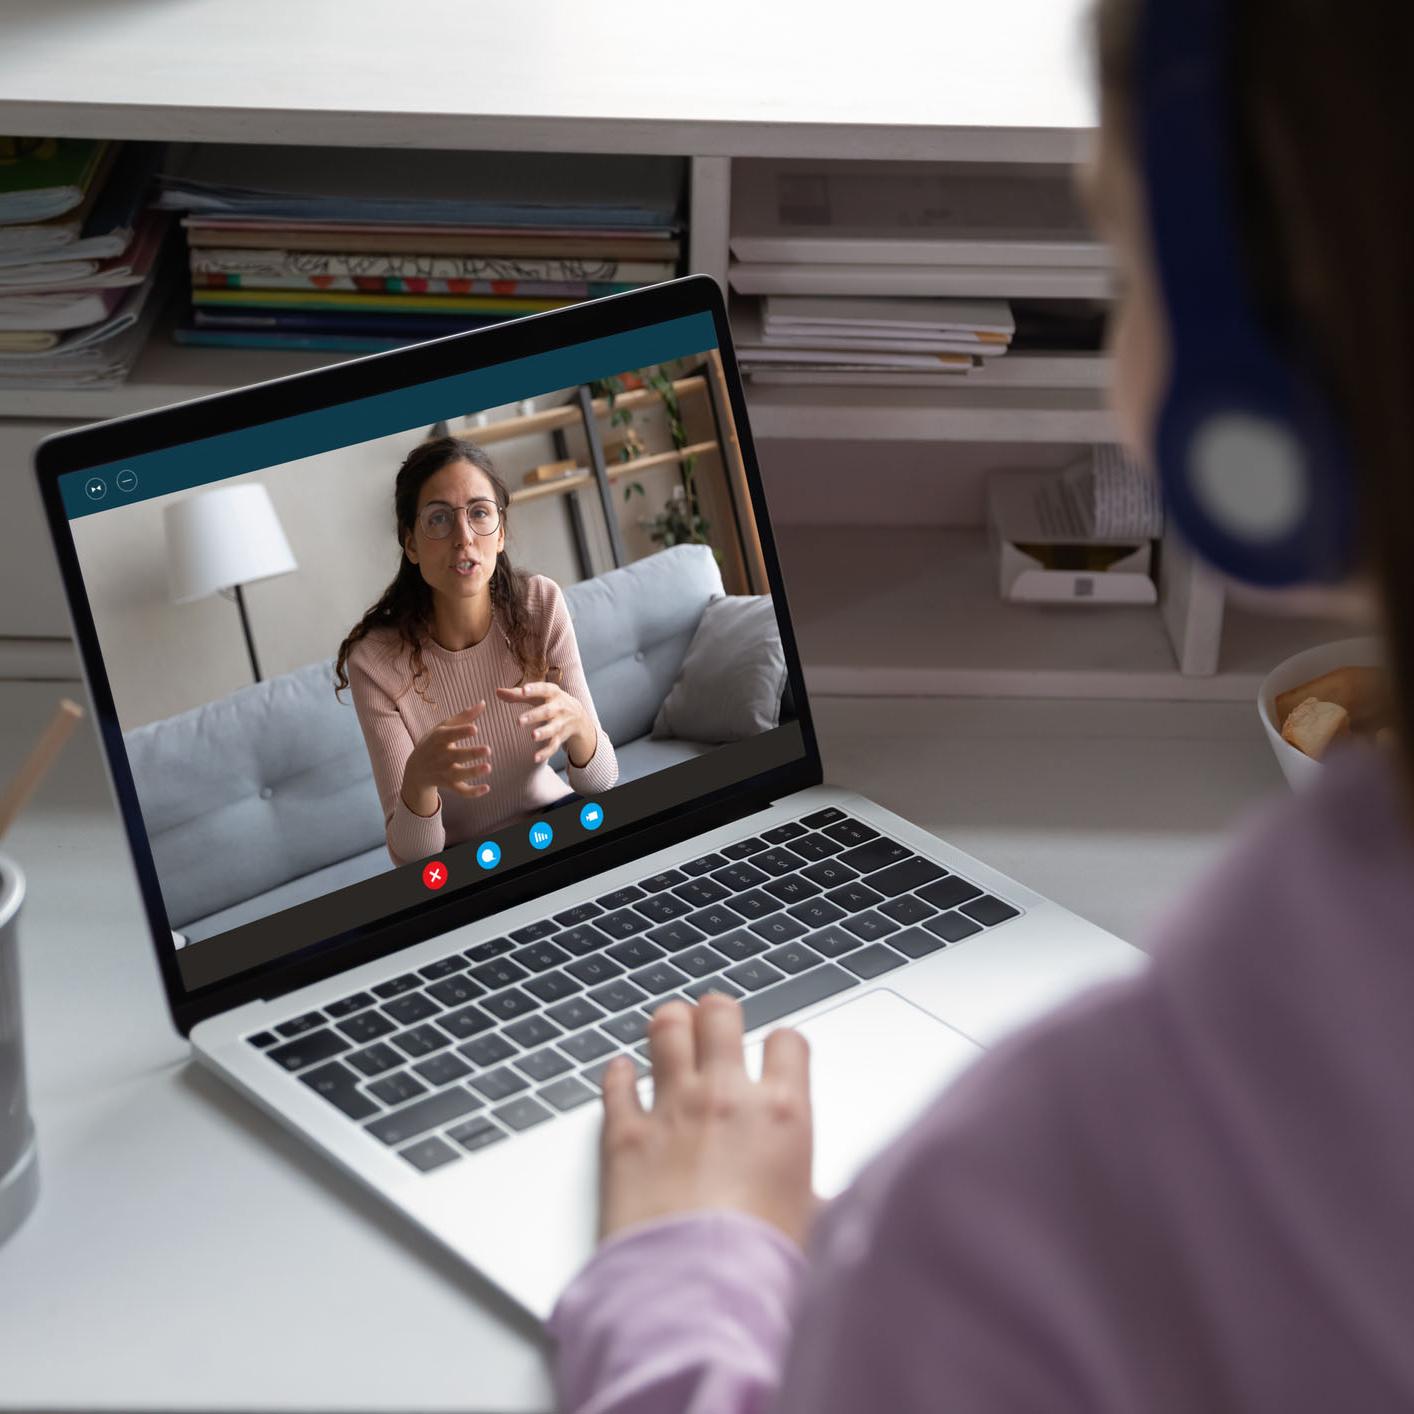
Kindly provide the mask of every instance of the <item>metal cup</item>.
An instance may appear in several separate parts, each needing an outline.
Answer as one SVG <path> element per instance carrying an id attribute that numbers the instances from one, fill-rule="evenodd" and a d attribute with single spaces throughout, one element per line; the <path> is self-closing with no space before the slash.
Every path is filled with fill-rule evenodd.
<path id="1" fill-rule="evenodd" d="M 0 855 L 0 1245 L 23 1221 L 37 1201 L 39 1180 L 34 1126 L 28 1109 L 22 1033 L 18 957 L 18 917 L 24 894 L 23 876 L 13 861 Z"/>

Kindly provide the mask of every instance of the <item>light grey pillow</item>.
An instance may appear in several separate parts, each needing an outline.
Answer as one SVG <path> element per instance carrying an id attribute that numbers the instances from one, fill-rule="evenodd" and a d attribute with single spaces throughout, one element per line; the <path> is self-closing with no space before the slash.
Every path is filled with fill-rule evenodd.
<path id="1" fill-rule="evenodd" d="M 707 604 L 686 655 L 681 672 L 657 714 L 652 731 L 653 737 L 708 742 L 726 742 L 757 735 L 778 725 L 787 671 L 772 600 L 765 596 L 719 596 Z"/>

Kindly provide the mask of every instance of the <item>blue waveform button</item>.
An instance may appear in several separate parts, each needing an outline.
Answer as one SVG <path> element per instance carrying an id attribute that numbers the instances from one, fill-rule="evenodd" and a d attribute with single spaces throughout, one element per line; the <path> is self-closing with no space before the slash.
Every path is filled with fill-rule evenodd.
<path id="1" fill-rule="evenodd" d="M 550 824 L 543 819 L 532 824 L 529 831 L 529 841 L 533 848 L 540 850 L 547 848 L 553 840 L 553 830 Z"/>

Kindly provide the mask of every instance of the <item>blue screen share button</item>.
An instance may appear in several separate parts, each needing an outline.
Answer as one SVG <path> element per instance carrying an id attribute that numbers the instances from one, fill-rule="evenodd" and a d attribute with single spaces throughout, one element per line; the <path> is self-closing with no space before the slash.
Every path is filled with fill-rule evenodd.
<path id="1" fill-rule="evenodd" d="M 602 806 L 596 802 L 587 802 L 582 806 L 579 817 L 581 826 L 586 830 L 591 831 L 597 830 L 603 823 L 604 816 Z"/>
<path id="2" fill-rule="evenodd" d="M 478 865 L 485 870 L 490 870 L 496 867 L 501 859 L 501 850 L 498 844 L 490 840 L 482 842 L 477 848 L 476 857 Z"/>
<path id="3" fill-rule="evenodd" d="M 540 850 L 547 848 L 553 840 L 553 829 L 547 821 L 540 820 L 533 823 L 529 831 L 529 841 L 533 848 Z"/>

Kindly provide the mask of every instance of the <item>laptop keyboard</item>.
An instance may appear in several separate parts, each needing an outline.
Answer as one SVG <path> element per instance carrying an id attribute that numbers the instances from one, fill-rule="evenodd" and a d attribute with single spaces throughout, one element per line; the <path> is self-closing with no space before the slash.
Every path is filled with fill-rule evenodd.
<path id="1" fill-rule="evenodd" d="M 278 1023 L 246 1040 L 419 1171 L 431 1171 L 595 1099 L 607 1063 L 624 1053 L 646 1074 L 646 1023 L 658 1004 L 719 991 L 740 999 L 748 1032 L 1008 920 L 1021 911 L 834 807 L 822 809 L 511 932 Z"/>

